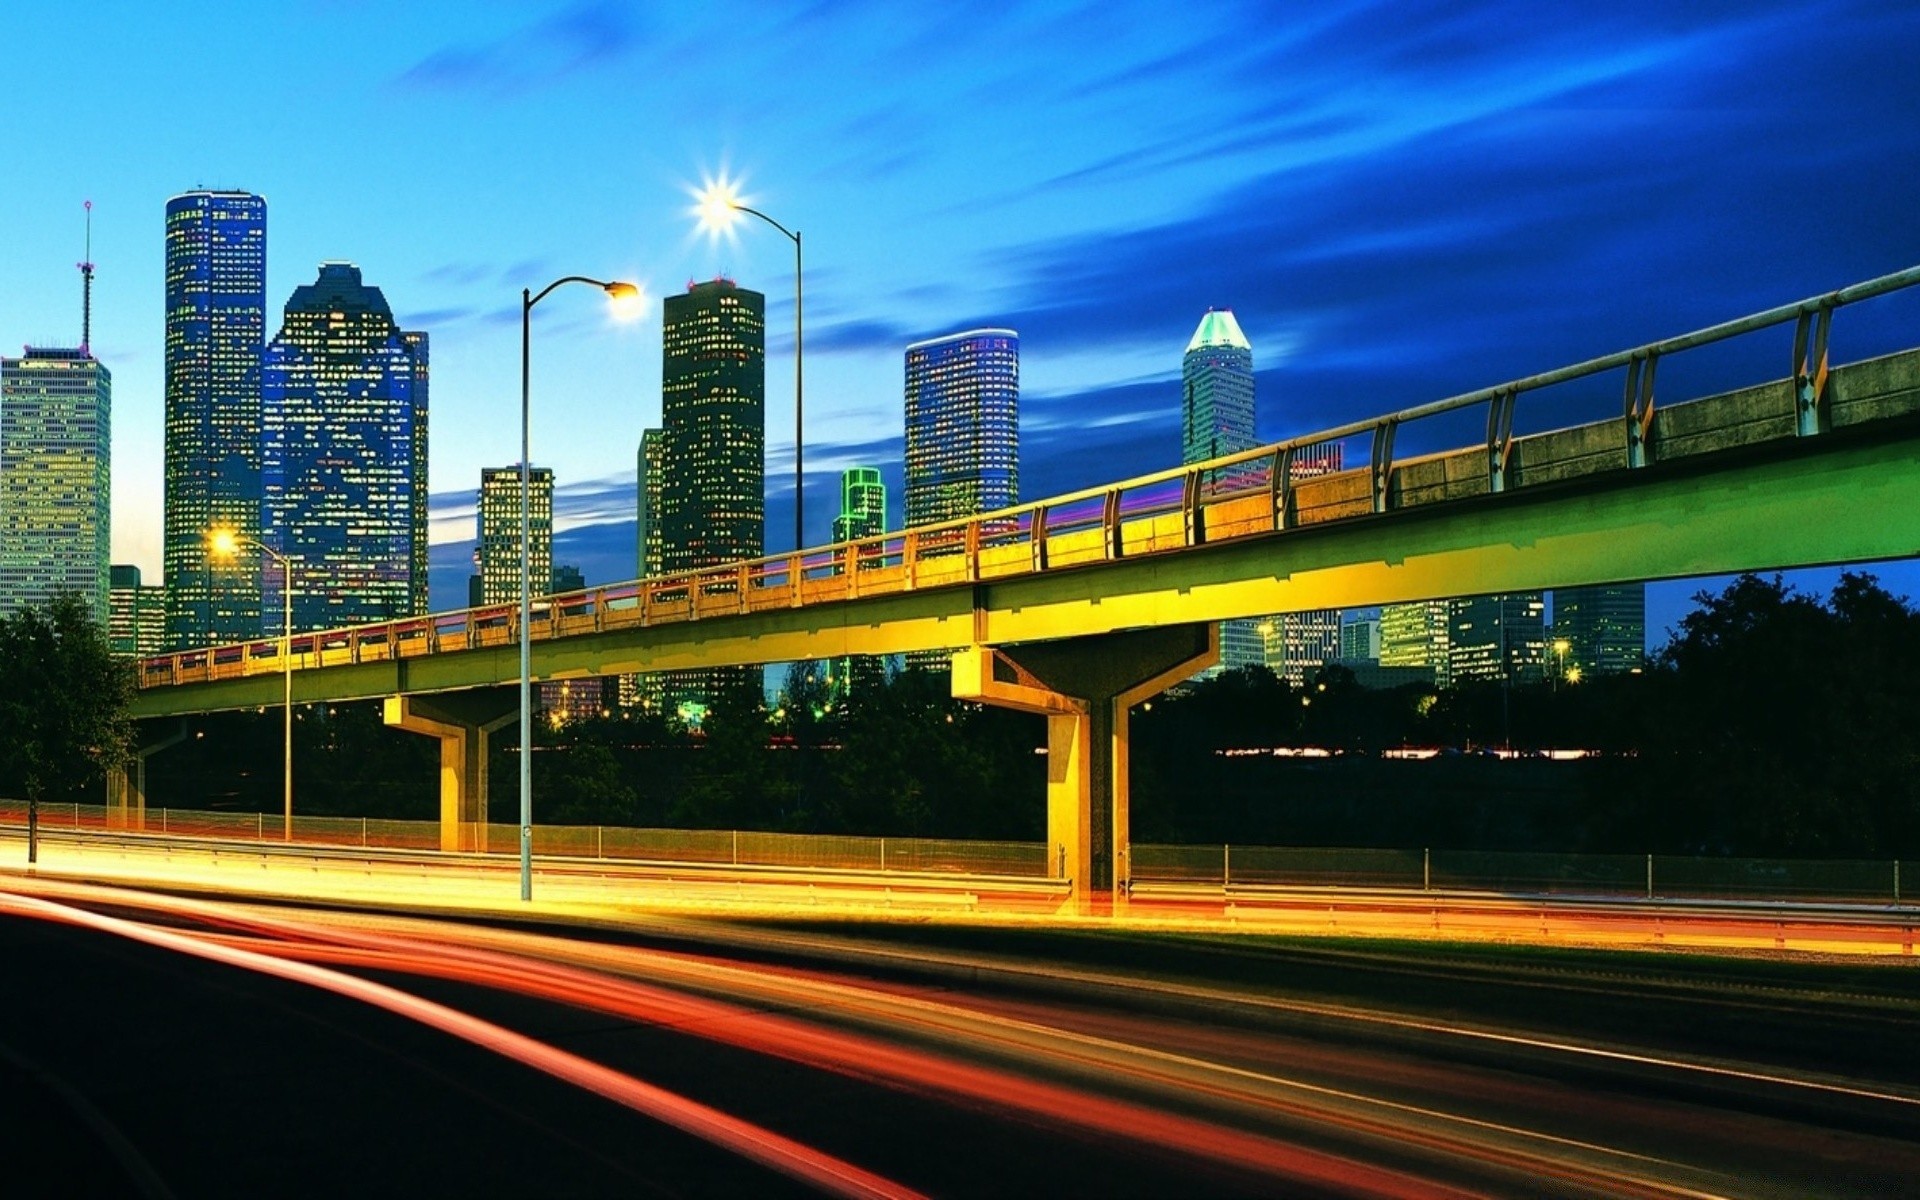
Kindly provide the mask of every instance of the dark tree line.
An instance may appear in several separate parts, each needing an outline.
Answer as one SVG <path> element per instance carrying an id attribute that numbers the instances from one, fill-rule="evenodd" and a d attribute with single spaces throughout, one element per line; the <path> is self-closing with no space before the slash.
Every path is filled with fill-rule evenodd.
<path id="1" fill-rule="evenodd" d="M 1640 674 L 1504 689 L 1495 683 L 1369 692 L 1336 667 L 1298 688 L 1258 668 L 1187 684 L 1135 711 L 1132 759 L 1134 836 L 1149 841 L 1863 856 L 1920 853 L 1920 614 L 1865 575 L 1846 575 L 1828 598 L 1801 595 L 1777 581 L 1747 575 L 1700 604 Z M 835 704 L 818 676 L 802 666 L 789 673 L 780 702 L 765 704 L 757 693 L 720 697 L 697 733 L 650 714 L 538 727 L 534 768 L 538 821 L 984 838 L 1038 838 L 1044 826 L 1044 720 L 951 700 L 943 677 L 908 670 Z M 383 727 L 376 704 L 301 710 L 296 719 L 298 811 L 433 819 L 435 750 L 430 740 Z M 271 811 L 279 804 L 278 712 L 201 718 L 198 738 L 151 760 L 151 804 Z M 494 819 L 517 819 L 516 739 L 497 734 L 491 768 Z M 1510 746 L 1523 754 L 1571 746 L 1603 753 L 1576 763 L 1486 756 L 1484 748 Z M 1444 748 L 1426 761 L 1385 760 L 1379 753 L 1399 746 Z M 1328 759 L 1274 756 L 1274 747 L 1338 751 Z"/>

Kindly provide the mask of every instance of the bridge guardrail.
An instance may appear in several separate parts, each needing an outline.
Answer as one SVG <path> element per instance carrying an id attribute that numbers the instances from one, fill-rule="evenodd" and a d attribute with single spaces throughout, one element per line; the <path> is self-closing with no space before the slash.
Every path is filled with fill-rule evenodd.
<path id="1" fill-rule="evenodd" d="M 1661 358 L 1792 321 L 1795 325 L 1788 375 L 1754 389 L 1748 400 L 1765 414 L 1740 436 L 1748 441 L 1816 435 L 1840 423 L 1873 418 L 1871 403 L 1855 412 L 1835 403 L 1837 374 L 1828 363 L 1829 332 L 1836 309 L 1920 284 L 1920 266 L 1658 342 L 1248 451 L 982 515 L 811 549 L 546 597 L 537 602 L 529 637 L 539 641 L 581 632 L 700 619 L 962 584 L 1191 548 L 1203 544 L 1563 480 L 1604 470 L 1632 470 L 1701 450 L 1699 431 L 1688 429 L 1686 404 L 1660 409 L 1653 384 Z M 509 603 L 294 636 L 283 650 L 278 637 L 142 659 L 138 675 L 142 688 L 196 683 L 294 668 L 365 662 L 510 644 L 518 640 L 518 605 Z M 1620 417 L 1546 434 L 1515 436 L 1512 425 L 1521 395 L 1613 370 L 1626 373 Z M 1395 457 L 1397 432 L 1411 422 L 1484 407 L 1485 444 L 1435 455 Z M 1342 459 L 1343 443 L 1357 438 L 1370 443 L 1370 462 L 1348 466 Z"/>
<path id="2" fill-rule="evenodd" d="M 1694 856 L 1136 843 L 1130 854 L 1134 881 L 1232 887 L 1340 888 L 1580 896 L 1662 900 L 1768 900 L 1913 905 L 1920 886 L 1911 861 L 1784 859 Z M 1051 863 L 1044 843 L 592 826 L 536 825 L 533 842 L 536 854 L 695 865 L 924 872 L 1048 879 Z M 307 845 L 426 851 L 439 848 L 440 826 L 435 822 L 296 815 L 294 842 Z M 150 808 L 146 833 L 280 843 L 283 825 L 279 815 Z M 112 810 L 102 805 L 47 803 L 40 807 L 43 830 L 111 830 Z M 518 851 L 518 825 L 488 825 L 479 846 L 509 858 Z M 0 827 L 25 827 L 25 802 L 0 800 Z"/>
<path id="3" fill-rule="evenodd" d="M 1316 888 L 1341 887 L 1400 890 L 1603 897 L 1651 900 L 1761 900 L 1893 904 L 1914 904 L 1913 863 L 1894 859 L 1862 860 L 1779 859 L 1648 854 L 1597 854 L 1406 849 L 1268 847 L 1232 845 L 1161 845 L 1136 843 L 1132 848 L 1132 874 L 1136 882 Z M 1902 866 L 1910 873 L 1903 891 Z"/>
<path id="4" fill-rule="evenodd" d="M 655 829 L 588 825 L 535 825 L 532 846 L 537 855 L 725 866 L 729 865 L 831 870 L 862 870 L 1049 878 L 1049 856 L 1043 843 L 801 834 L 751 831 Z M 303 845 L 425 851 L 440 848 L 439 822 L 295 815 L 292 841 Z M 281 843 L 285 826 L 281 815 L 149 808 L 144 832 L 167 836 Z M 116 831 L 114 811 L 107 806 L 61 802 L 40 805 L 42 830 Z M 511 857 L 518 853 L 518 825 L 494 823 L 481 828 L 462 827 L 462 845 Z M 28 818 L 25 802 L 0 800 L 0 827 L 24 827 Z"/>

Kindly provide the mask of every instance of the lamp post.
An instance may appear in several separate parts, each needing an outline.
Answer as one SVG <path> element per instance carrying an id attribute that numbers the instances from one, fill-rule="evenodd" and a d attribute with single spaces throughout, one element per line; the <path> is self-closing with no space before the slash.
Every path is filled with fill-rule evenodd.
<path id="1" fill-rule="evenodd" d="M 716 232 L 730 227 L 739 213 L 757 217 L 793 242 L 795 255 L 795 550 L 804 549 L 803 332 L 803 249 L 801 232 L 789 229 L 770 216 L 741 202 L 730 184 L 720 182 L 708 186 L 700 195 L 699 211 L 703 225 Z"/>
<path id="2" fill-rule="evenodd" d="M 283 840 L 291 843 L 293 827 L 292 703 L 291 698 L 292 664 L 291 633 L 291 614 L 294 585 L 291 559 L 256 539 L 225 529 L 218 529 L 209 534 L 209 548 L 215 558 L 230 559 L 236 555 L 242 544 L 252 546 L 279 565 L 283 575 L 283 633 L 281 651 L 283 667 Z"/>
<path id="3" fill-rule="evenodd" d="M 596 280 L 588 277 L 570 275 L 555 280 L 537 293 L 523 288 L 521 368 L 520 549 L 519 659 L 520 743 L 520 900 L 531 901 L 532 811 L 530 637 L 531 595 L 530 478 L 530 316 L 535 305 L 560 286 L 575 282 L 599 287 L 614 301 L 636 301 L 640 294 L 637 286 L 629 282 Z"/>
<path id="4" fill-rule="evenodd" d="M 1561 638 L 1553 641 L 1553 649 L 1556 655 L 1557 665 L 1555 676 L 1554 688 L 1556 692 L 1559 683 L 1566 674 L 1566 656 L 1570 649 L 1569 639 Z"/>

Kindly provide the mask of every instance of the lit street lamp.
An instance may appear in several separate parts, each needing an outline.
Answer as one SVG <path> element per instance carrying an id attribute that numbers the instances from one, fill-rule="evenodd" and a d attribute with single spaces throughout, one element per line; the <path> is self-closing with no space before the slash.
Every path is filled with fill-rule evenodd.
<path id="1" fill-rule="evenodd" d="M 294 585 L 291 559 L 254 538 L 240 535 L 229 529 L 217 529 L 210 532 L 208 539 L 210 553 L 215 559 L 230 560 L 236 557 L 242 544 L 254 547 L 281 566 L 283 577 L 283 634 L 281 652 L 283 667 L 283 792 L 284 814 L 283 840 L 291 843 L 293 828 L 293 784 L 291 683 L 292 679 L 291 614 Z"/>
<path id="2" fill-rule="evenodd" d="M 702 225 L 714 233 L 729 229 L 741 214 L 751 215 L 770 225 L 793 242 L 795 251 L 795 551 L 804 548 L 803 391 L 803 269 L 802 236 L 798 230 L 791 230 L 770 216 L 741 202 L 732 184 L 723 180 L 708 185 L 699 195 L 698 211 Z"/>
<path id="3" fill-rule="evenodd" d="M 531 901 L 532 812 L 530 631 L 531 601 L 530 471 L 530 318 L 533 307 L 557 288 L 568 283 L 584 283 L 600 288 L 615 302 L 637 302 L 640 296 L 639 287 L 629 282 L 603 281 L 581 276 L 568 276 L 555 280 L 536 294 L 523 288 L 521 376 L 522 451 L 520 461 L 520 603 L 519 607 L 520 709 L 520 900 Z"/>
<path id="4" fill-rule="evenodd" d="M 1558 682 L 1567 675 L 1566 657 L 1570 647 L 1569 640 L 1563 638 L 1553 641 L 1553 647 L 1557 660 L 1554 689 L 1557 691 Z"/>

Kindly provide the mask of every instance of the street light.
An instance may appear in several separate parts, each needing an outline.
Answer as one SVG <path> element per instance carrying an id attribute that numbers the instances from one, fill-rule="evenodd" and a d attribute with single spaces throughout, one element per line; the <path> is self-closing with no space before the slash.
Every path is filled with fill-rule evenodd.
<path id="1" fill-rule="evenodd" d="M 795 533 L 794 550 L 804 549 L 803 390 L 803 269 L 802 236 L 798 230 L 791 230 L 767 214 L 742 203 L 733 184 L 723 179 L 709 184 L 699 195 L 698 212 L 702 226 L 715 233 L 730 229 L 740 214 L 751 215 L 770 225 L 793 242 L 795 250 Z"/>
<path id="2" fill-rule="evenodd" d="M 1567 675 L 1566 656 L 1570 648 L 1570 643 L 1568 639 L 1563 638 L 1553 641 L 1553 649 L 1557 658 L 1557 666 L 1554 689 L 1557 691 L 1558 682 Z"/>
<path id="3" fill-rule="evenodd" d="M 619 281 L 603 281 L 581 276 L 563 276 L 536 293 L 523 288 L 521 378 L 522 453 L 520 460 L 520 555 L 521 559 L 519 621 L 520 693 L 520 899 L 531 901 L 532 818 L 530 633 L 531 601 L 530 471 L 530 318 L 533 307 L 557 288 L 567 283 L 582 283 L 600 288 L 613 302 L 637 305 L 641 292 L 635 284 Z"/>
<path id="4" fill-rule="evenodd" d="M 236 557 L 242 544 L 252 546 L 280 565 L 283 575 L 283 634 L 281 650 L 283 669 L 283 796 L 284 814 L 283 840 L 291 843 L 293 828 L 292 685 L 291 615 L 294 586 L 291 559 L 254 538 L 237 534 L 232 529 L 220 528 L 209 532 L 208 543 L 211 556 L 216 559 L 230 560 Z"/>

